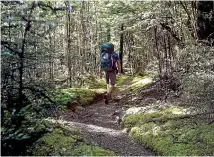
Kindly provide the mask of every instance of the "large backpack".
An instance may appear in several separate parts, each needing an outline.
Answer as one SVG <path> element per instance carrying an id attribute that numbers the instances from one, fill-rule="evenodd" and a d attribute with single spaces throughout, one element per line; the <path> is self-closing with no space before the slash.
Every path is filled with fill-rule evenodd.
<path id="1" fill-rule="evenodd" d="M 101 70 L 106 71 L 111 71 L 115 69 L 113 69 L 115 62 L 115 60 L 113 58 L 114 49 L 112 44 L 104 44 L 101 46 L 100 57 L 100 62 Z"/>

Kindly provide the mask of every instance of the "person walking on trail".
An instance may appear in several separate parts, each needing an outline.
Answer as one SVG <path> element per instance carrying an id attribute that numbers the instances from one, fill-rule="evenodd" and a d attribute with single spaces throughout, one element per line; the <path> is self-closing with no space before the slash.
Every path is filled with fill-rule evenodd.
<path id="1" fill-rule="evenodd" d="M 105 75 L 105 78 L 107 86 L 107 93 L 104 98 L 105 100 L 105 102 L 107 105 L 111 97 L 111 94 L 113 90 L 114 86 L 116 82 L 116 77 L 117 73 L 119 76 L 121 73 L 121 66 L 118 54 L 114 51 L 114 45 L 110 43 L 106 43 L 101 46 L 100 57 L 100 79 L 102 79 L 103 73 L 104 71 Z"/>

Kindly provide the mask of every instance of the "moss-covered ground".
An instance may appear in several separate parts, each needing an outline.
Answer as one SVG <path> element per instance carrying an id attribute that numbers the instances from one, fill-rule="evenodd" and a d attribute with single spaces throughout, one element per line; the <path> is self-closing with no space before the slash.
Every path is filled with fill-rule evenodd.
<path id="1" fill-rule="evenodd" d="M 99 94 L 105 93 L 106 91 L 106 84 L 104 79 L 98 79 L 95 77 L 91 76 L 86 78 L 85 78 L 83 87 L 81 88 L 73 88 L 61 89 L 57 89 L 56 94 L 53 99 L 55 100 L 57 104 L 63 106 L 63 108 L 66 108 L 66 104 L 70 101 L 83 107 L 93 103 L 93 102 Z M 148 77 L 136 76 L 124 75 L 119 76 L 121 77 L 117 77 L 115 91 L 116 94 L 121 85 L 128 85 L 128 90 L 135 90 L 140 88 L 151 82 L 152 79 Z"/>
<path id="2" fill-rule="evenodd" d="M 142 112 L 134 112 L 126 114 L 122 121 L 121 126 L 123 128 L 127 128 L 129 133 L 135 140 L 156 152 L 158 155 L 173 156 L 195 156 L 214 155 L 214 124 L 208 124 L 195 118 L 189 118 L 192 117 L 186 108 L 177 106 L 157 106 L 149 110 Z M 42 138 L 37 141 L 31 155 L 67 155 L 71 156 L 76 155 L 87 155 L 93 156 L 97 155 L 100 156 L 105 155 L 107 156 L 114 155 L 114 153 L 95 146 L 88 145 L 84 143 L 82 138 L 74 132 L 69 133 L 61 129 L 56 129 L 51 133 L 47 134 Z M 84 84 L 82 88 L 77 88 L 61 89 L 57 91 L 58 93 L 55 99 L 56 99 L 58 104 L 64 105 L 70 100 L 84 107 L 92 103 L 98 94 L 106 92 L 106 85 L 104 79 L 98 79 L 95 77 L 89 77 L 84 80 Z M 121 75 L 116 81 L 116 89 L 114 93 L 117 94 L 122 88 L 127 92 L 134 92 L 152 82 L 152 77 L 140 76 Z"/>
<path id="3" fill-rule="evenodd" d="M 133 77 L 133 78 L 130 85 L 128 89 L 132 91 L 139 89 L 145 86 L 146 85 L 147 85 L 152 82 L 152 77 L 144 76 L 145 77 L 141 76 L 137 76 Z"/>
<path id="4" fill-rule="evenodd" d="M 74 130 L 70 130 L 58 127 L 59 128 L 56 128 L 50 133 L 45 134 L 44 136 L 35 142 L 33 146 L 29 149 L 28 148 L 28 153 L 29 155 L 38 156 L 115 156 L 114 152 L 107 150 L 104 149 L 100 147 L 88 144 L 87 144 L 78 132 Z"/>
<path id="5" fill-rule="evenodd" d="M 93 100 L 96 96 L 98 93 L 96 91 L 84 88 L 69 88 L 67 89 L 61 89 L 58 93 L 56 97 L 55 97 L 57 104 L 61 104 L 63 105 L 67 104 L 68 101 L 73 101 L 71 102 L 77 103 L 82 106 L 84 106 L 93 102 Z"/>
<path id="6" fill-rule="evenodd" d="M 122 122 L 122 128 L 128 128 L 130 135 L 136 140 L 158 153 L 156 154 L 167 156 L 203 156 L 205 155 L 210 156 L 214 156 L 214 124 L 207 124 L 203 122 L 195 121 L 192 119 L 187 118 L 186 109 L 179 107 L 162 107 L 151 112 L 147 112 L 136 114 L 130 114 L 125 116 Z"/>
<path id="7" fill-rule="evenodd" d="M 86 143 L 79 133 L 58 127 L 58 128 L 53 127 L 52 130 L 44 135 L 35 142 L 33 146 L 28 149 L 28 154 L 35 156 L 115 156 L 114 152 L 106 150 L 100 147 L 87 144 Z M 106 84 L 104 79 L 98 79 L 95 77 L 90 76 L 84 80 L 84 84 L 82 88 L 77 88 L 57 89 L 54 99 L 58 105 L 63 106 L 66 108 L 66 104 L 70 101 L 80 106 L 84 107 L 93 103 L 96 97 L 105 92 L 106 92 Z M 139 87 L 144 84 L 136 84 L 139 86 L 135 86 L 136 83 L 140 81 L 145 78 L 138 76 L 133 76 L 123 75 L 117 78 L 116 83 L 118 88 L 123 85 L 133 85 L 132 88 Z M 43 128 L 43 125 L 38 125 L 36 128 Z"/>
<path id="8" fill-rule="evenodd" d="M 134 76 L 130 75 L 122 75 L 118 77 L 117 77 L 116 81 L 116 85 L 118 86 L 127 85 L 129 86 L 129 89 L 133 90 L 138 89 L 144 86 L 149 83 L 151 83 L 152 79 L 152 77 L 146 76 L 132 75 Z"/>

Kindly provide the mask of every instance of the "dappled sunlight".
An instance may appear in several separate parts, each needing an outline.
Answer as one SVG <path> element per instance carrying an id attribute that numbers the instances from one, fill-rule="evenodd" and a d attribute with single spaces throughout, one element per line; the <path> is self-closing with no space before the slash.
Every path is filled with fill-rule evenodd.
<path id="1" fill-rule="evenodd" d="M 157 112 L 165 114 L 169 113 L 177 115 L 196 114 L 195 108 L 191 107 L 185 108 L 177 106 L 175 106 L 171 105 L 173 104 L 157 101 L 153 103 L 142 107 L 138 107 L 134 106 L 127 109 L 126 112 L 127 116 L 129 114 L 135 114 L 148 113 L 152 113 Z M 133 97 L 132 100 L 135 100 L 139 97 Z"/>
<path id="2" fill-rule="evenodd" d="M 106 92 L 106 89 L 100 88 L 96 89 L 91 89 L 89 90 L 94 91 L 98 93 L 102 93 Z"/>
<path id="3" fill-rule="evenodd" d="M 168 104 L 164 106 L 159 108 L 159 109 L 165 113 L 171 113 L 177 115 L 183 115 L 194 114 L 198 113 L 194 110 L 196 109 L 192 107 L 185 107 L 185 108 L 183 107 L 175 106 Z"/>
<path id="4" fill-rule="evenodd" d="M 145 76 L 144 77 L 140 76 L 135 76 L 124 75 L 120 76 L 118 79 L 117 77 L 116 89 L 117 92 L 121 92 L 131 89 L 139 88 L 144 86 L 152 82 L 152 78 Z"/>
<path id="5" fill-rule="evenodd" d="M 144 112 L 150 108 L 149 106 L 147 107 L 132 107 L 127 110 L 126 109 L 126 114 L 140 114 Z"/>
<path id="6" fill-rule="evenodd" d="M 152 79 L 150 78 L 146 78 L 141 80 L 140 80 L 136 82 L 133 84 L 132 85 L 132 86 L 136 86 L 148 84 L 152 82 Z"/>
<path id="7" fill-rule="evenodd" d="M 143 77 L 145 78 L 137 78 L 132 81 L 132 83 L 128 88 L 132 90 L 138 89 L 144 87 L 144 86 L 149 84 L 152 83 L 152 78 L 147 78 Z"/>
<path id="8" fill-rule="evenodd" d="M 86 124 L 77 122 L 74 122 L 62 120 L 57 120 L 49 118 L 46 118 L 48 119 L 44 119 L 46 120 L 53 123 L 58 123 L 58 124 L 67 126 L 74 127 L 81 130 L 86 130 L 88 132 L 96 132 L 103 133 L 113 136 L 119 136 L 123 134 L 124 134 L 124 133 L 118 130 L 102 127 L 90 124 Z"/>

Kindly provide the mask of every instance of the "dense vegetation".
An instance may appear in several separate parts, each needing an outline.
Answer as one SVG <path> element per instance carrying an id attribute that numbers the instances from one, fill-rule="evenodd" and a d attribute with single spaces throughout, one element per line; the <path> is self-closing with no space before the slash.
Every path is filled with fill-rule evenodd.
<path id="1" fill-rule="evenodd" d="M 80 110 L 94 102 L 105 90 L 105 81 L 97 79 L 99 67 L 99 49 L 102 43 L 111 41 L 115 46 L 115 51 L 119 53 L 123 73 L 130 74 L 122 76 L 117 82 L 118 86 L 126 84 L 126 81 L 132 81 L 127 91 L 135 93 L 142 88 L 144 76 L 148 76 L 160 84 L 161 88 L 164 92 L 163 101 L 168 101 L 175 95 L 181 99 L 182 108 L 191 108 L 191 114 L 184 119 L 182 114 L 174 115 L 171 108 L 160 109 L 154 113 L 125 116 L 122 126 L 129 129 L 132 136 L 161 154 L 168 155 L 213 155 L 214 93 L 214 47 L 214 1 L 208 1 L 112 1 L 1 1 L 1 119 L 2 155 L 114 155 L 114 153 L 94 146 L 84 144 L 83 139 L 76 143 L 80 138 L 75 132 L 71 137 L 61 128 L 55 124 L 47 123 L 43 118 L 52 117 L 58 118 L 60 113 L 68 108 L 66 104 L 70 101 L 78 105 Z M 74 145 L 71 152 L 69 147 L 69 151 L 59 152 L 66 143 L 56 147 L 56 151 L 52 152 L 48 147 L 58 141 L 61 136 Z M 43 152 L 43 144 L 47 145 L 47 150 L 42 154 L 36 154 Z M 173 118 L 169 121 L 160 121 L 161 118 Z M 188 144 L 184 146 L 178 145 L 180 141 Z M 146 134 L 150 130 L 154 130 L 155 134 Z M 177 141 L 170 136 L 176 134 Z M 201 116 L 193 116 L 192 113 L 198 114 Z M 171 148 L 162 147 L 164 144 Z M 91 146 L 96 152 L 92 153 Z M 131 75 L 138 76 L 133 79 Z M 149 143 L 144 142 L 149 138 Z M 143 127 L 146 131 L 141 132 Z M 147 121 L 149 116 L 151 121 Z M 176 120 L 181 118 L 181 122 Z M 78 153 L 88 151 L 88 153 Z M 172 128 L 168 133 L 169 128 Z"/>

